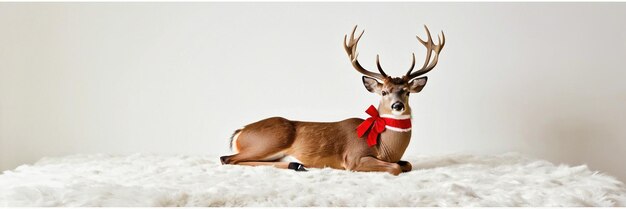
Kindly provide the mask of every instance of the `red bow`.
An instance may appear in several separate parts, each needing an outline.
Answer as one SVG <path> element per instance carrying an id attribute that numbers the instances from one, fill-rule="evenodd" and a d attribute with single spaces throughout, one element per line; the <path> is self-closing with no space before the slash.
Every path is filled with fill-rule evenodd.
<path id="1" fill-rule="evenodd" d="M 376 108 L 372 104 L 365 112 L 372 117 L 368 118 L 357 127 L 357 133 L 359 137 L 363 137 L 363 136 L 369 129 L 369 133 L 367 137 L 367 144 L 371 147 L 377 144 L 377 139 L 379 134 L 385 130 L 386 126 L 390 126 L 394 128 L 402 129 L 406 129 L 410 130 L 411 126 L 411 119 L 402 119 L 384 118 L 380 116 Z"/>

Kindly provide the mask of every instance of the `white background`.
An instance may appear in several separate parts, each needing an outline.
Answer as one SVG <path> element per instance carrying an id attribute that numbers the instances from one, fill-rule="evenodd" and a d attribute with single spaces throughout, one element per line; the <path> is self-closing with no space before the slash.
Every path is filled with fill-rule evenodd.
<path id="1" fill-rule="evenodd" d="M 311 121 L 335 121 L 351 117 L 366 117 L 364 110 L 371 104 L 377 104 L 378 97 L 367 92 L 361 82 L 361 75 L 352 68 L 342 47 L 343 36 L 356 24 L 367 30 L 360 44 L 360 59 L 366 68 L 374 69 L 375 55 L 380 52 L 383 66 L 389 74 L 400 75 L 408 69 L 411 52 L 416 52 L 419 66 L 424 55 L 424 49 L 413 35 L 425 36 L 422 24 L 429 25 L 433 34 L 444 29 L 447 39 L 438 67 L 429 74 L 429 82 L 423 92 L 412 96 L 414 134 L 406 155 L 460 153 L 493 154 L 514 151 L 560 163 L 583 164 L 626 180 L 625 160 L 626 156 L 626 68 L 626 4 L 620 3 L 189 3 L 72 3 L 1 3 L 0 9 L 0 170 L 11 169 L 23 163 L 32 163 L 43 156 L 61 156 L 76 153 L 162 153 L 219 155 L 228 154 L 228 137 L 236 128 L 270 116 L 283 116 L 289 119 Z"/>

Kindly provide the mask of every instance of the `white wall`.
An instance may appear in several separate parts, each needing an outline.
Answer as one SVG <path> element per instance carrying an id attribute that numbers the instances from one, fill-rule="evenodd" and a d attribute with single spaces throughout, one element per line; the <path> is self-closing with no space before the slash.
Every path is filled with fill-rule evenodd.
<path id="1" fill-rule="evenodd" d="M 424 51 L 413 36 L 425 36 L 421 24 L 428 24 L 433 33 L 443 29 L 448 40 L 439 65 L 429 76 L 429 83 L 423 92 L 411 98 L 415 130 L 408 154 L 478 153 L 489 154 L 516 151 L 558 162 L 577 164 L 583 163 L 626 180 L 626 170 L 623 166 L 626 155 L 626 86 L 623 81 L 626 76 L 626 4 L 622 3 L 191 3 L 184 4 L 163 3 L 1 3 L 0 9 L 0 170 L 11 169 L 20 164 L 31 163 L 44 156 L 60 156 L 75 153 L 111 153 L 120 154 L 142 152 L 222 155 L 228 153 L 228 138 L 233 130 L 245 124 L 276 115 L 298 120 L 335 121 L 350 117 L 365 117 L 364 109 L 378 99 L 363 88 L 359 74 L 350 65 L 341 45 L 343 37 L 356 23 L 367 31 L 360 45 L 360 60 L 368 68 L 374 68 L 375 53 L 380 53 L 383 65 L 390 74 L 399 75 L 408 68 L 411 52 L 417 52 L 418 60 L 423 59 Z"/>

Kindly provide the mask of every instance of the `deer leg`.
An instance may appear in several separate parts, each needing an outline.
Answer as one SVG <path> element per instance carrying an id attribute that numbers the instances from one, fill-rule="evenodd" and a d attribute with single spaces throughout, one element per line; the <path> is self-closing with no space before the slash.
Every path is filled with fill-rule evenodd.
<path id="1" fill-rule="evenodd" d="M 402 170 L 400 165 L 396 163 L 394 163 L 386 162 L 370 156 L 366 156 L 368 157 L 361 157 L 355 169 L 353 170 L 358 171 L 372 171 L 387 172 L 393 175 L 398 175 L 400 174 Z"/>
<path id="2" fill-rule="evenodd" d="M 267 149 L 245 149 L 236 154 L 228 156 L 224 156 L 220 157 L 220 161 L 224 164 L 236 164 L 240 162 L 256 161 L 263 162 L 269 162 L 278 160 L 284 156 L 284 150 L 280 149 L 275 149 L 271 150 Z"/>
<path id="3" fill-rule="evenodd" d="M 233 155 L 220 157 L 220 160 L 222 164 L 237 164 L 240 162 L 256 161 L 263 162 L 273 161 L 279 158 L 280 158 L 279 153 L 273 153 L 276 157 L 274 158 L 272 154 L 262 154 L 245 152 L 241 152 Z"/>
<path id="4" fill-rule="evenodd" d="M 408 172 L 412 170 L 412 166 L 410 162 L 406 161 L 398 161 L 397 163 L 401 168 L 402 172 Z"/>
<path id="5" fill-rule="evenodd" d="M 244 165 L 251 166 L 273 166 L 277 168 L 288 169 L 299 171 L 307 171 L 302 164 L 294 162 L 280 162 L 276 161 L 284 156 L 282 152 L 278 152 L 266 154 L 256 154 L 248 152 L 242 152 L 237 154 L 228 156 L 224 156 L 220 157 L 220 161 L 224 164 Z"/>
<path id="6" fill-rule="evenodd" d="M 254 162 L 250 161 L 252 162 L 240 162 L 235 164 L 239 165 L 256 166 L 273 166 L 277 168 L 285 169 L 289 169 L 297 171 L 307 171 L 302 164 L 294 162 Z"/>

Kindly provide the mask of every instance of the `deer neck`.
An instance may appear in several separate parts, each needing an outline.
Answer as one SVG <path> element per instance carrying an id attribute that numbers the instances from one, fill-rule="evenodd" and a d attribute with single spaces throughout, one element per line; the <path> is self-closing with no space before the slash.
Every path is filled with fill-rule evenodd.
<path id="1" fill-rule="evenodd" d="M 386 128 L 384 132 L 381 133 L 380 138 L 379 144 L 380 145 L 376 146 L 378 153 L 378 158 L 390 162 L 396 162 L 400 160 L 409 144 L 411 136 L 411 130 L 401 130 L 390 128 Z M 381 113 L 381 117 L 390 117 L 396 119 L 402 119 L 411 118 L 410 108 L 401 115 L 393 115 L 390 110 L 384 111 L 386 110 L 378 111 Z"/>

